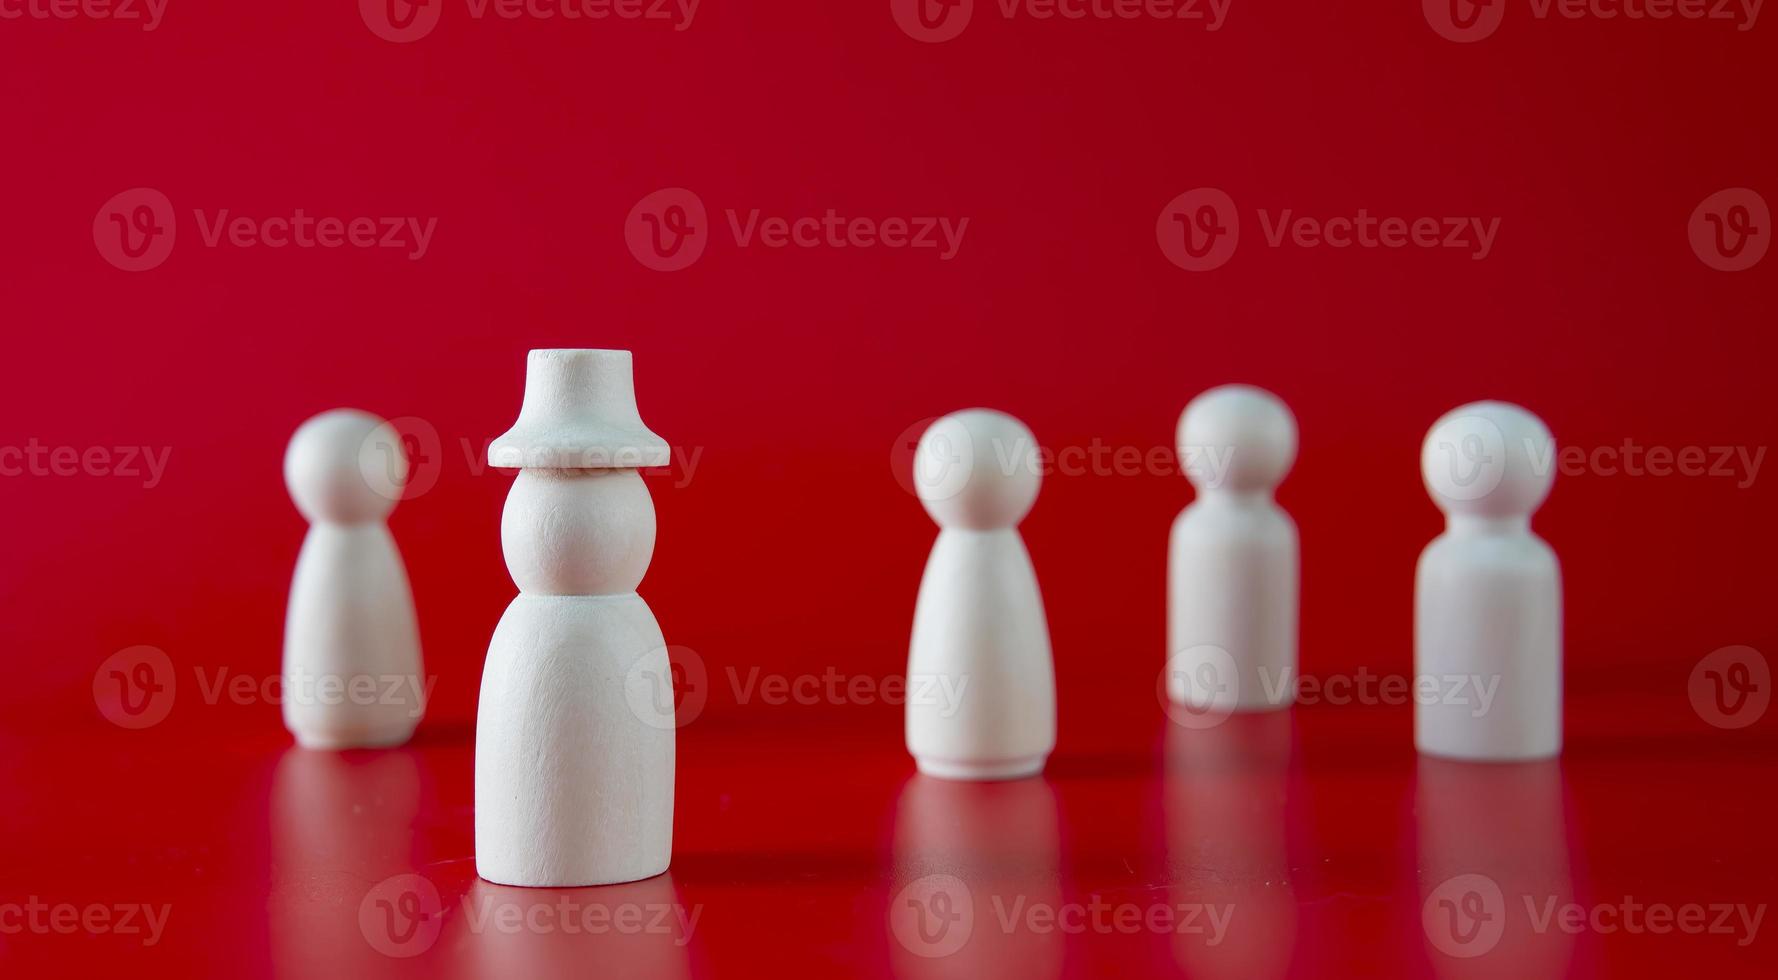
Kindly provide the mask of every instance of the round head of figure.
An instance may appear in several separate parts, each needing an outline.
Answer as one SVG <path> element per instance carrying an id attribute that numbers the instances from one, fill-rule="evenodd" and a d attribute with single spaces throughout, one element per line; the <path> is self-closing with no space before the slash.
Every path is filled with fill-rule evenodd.
<path id="1" fill-rule="evenodd" d="M 1199 491 L 1227 489 L 1236 492 L 1269 492 L 1285 478 L 1297 455 L 1297 427 L 1293 415 L 1278 397 L 1262 389 L 1247 385 L 1225 385 L 1208 390 L 1192 400 L 1182 413 L 1177 430 L 1177 447 L 1186 476 Z"/>
<path id="2" fill-rule="evenodd" d="M 1447 514 L 1492 518 L 1528 516 L 1546 499 L 1553 482 L 1554 439 L 1542 421 L 1524 408 L 1506 402 L 1486 401 L 1464 405 L 1444 415 L 1432 426 L 1422 446 L 1421 465 L 1424 482 L 1436 505 Z"/>
<path id="3" fill-rule="evenodd" d="M 1015 527 L 1031 509 L 1038 493 L 1041 479 L 1037 442 L 1028 428 L 1008 414 L 988 409 L 969 409 L 938 418 L 922 435 L 916 448 L 913 478 L 916 491 L 928 514 L 942 527 L 984 530 Z"/>
<path id="4" fill-rule="evenodd" d="M 314 416 L 301 425 L 291 439 L 284 460 L 284 476 L 289 493 L 301 513 L 311 521 L 351 524 L 384 519 L 400 497 L 409 470 L 399 434 L 382 419 L 360 410 L 336 409 Z"/>

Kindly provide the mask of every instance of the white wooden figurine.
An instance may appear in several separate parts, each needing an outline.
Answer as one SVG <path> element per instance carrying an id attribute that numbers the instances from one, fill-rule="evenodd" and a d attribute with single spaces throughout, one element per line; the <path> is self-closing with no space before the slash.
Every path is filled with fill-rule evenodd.
<path id="1" fill-rule="evenodd" d="M 1175 519 L 1169 539 L 1167 689 L 1171 702 L 1224 716 L 1229 711 L 1279 708 L 1293 704 L 1298 680 L 1299 548 L 1297 529 L 1289 515 L 1273 501 L 1273 493 L 1294 462 L 1297 449 L 1297 424 L 1287 407 L 1273 394 L 1247 385 L 1226 385 L 1201 393 L 1183 411 L 1176 433 L 1180 460 L 1198 495 Z"/>
<path id="2" fill-rule="evenodd" d="M 1049 633 L 1035 572 L 1017 527 L 1035 502 L 1041 478 L 1035 437 L 1020 421 L 999 411 L 972 408 L 936 420 L 921 437 L 916 451 L 914 481 L 919 498 L 941 530 L 931 552 L 918 593 L 910 647 L 905 733 L 908 747 L 922 773 L 951 779 L 998 780 L 1029 776 L 1040 772 L 1055 744 L 1055 689 Z"/>
<path id="3" fill-rule="evenodd" d="M 656 533 L 654 508 L 638 467 L 667 465 L 670 447 L 643 424 L 638 413 L 628 350 L 533 350 L 529 355 L 524 399 L 518 421 L 488 449 L 491 466 L 519 469 L 502 514 L 501 533 L 505 561 L 519 591 L 494 631 L 484 670 L 476 728 L 475 829 L 477 871 L 488 881 L 510 885 L 568 887 L 626 882 L 661 874 L 670 862 L 675 772 L 675 734 L 669 660 L 661 631 L 649 606 L 636 592 L 652 557 Z M 668 697 L 650 697 L 646 686 L 668 684 Z"/>
<path id="4" fill-rule="evenodd" d="M 1489 401 L 1460 406 L 1437 421 L 1422 444 L 1421 463 L 1426 488 L 1447 518 L 1447 529 L 1424 549 L 1417 567 L 1415 607 L 1415 671 L 1426 697 L 1416 696 L 1416 745 L 1425 754 L 1482 761 L 1540 759 L 1558 755 L 1561 746 L 1562 688 L 1561 597 L 1559 563 L 1553 550 L 1530 529 L 1530 517 L 1551 491 L 1555 455 L 1552 434 L 1537 417 L 1516 405 Z"/>
<path id="5" fill-rule="evenodd" d="M 398 745 L 408 740 L 424 713 L 426 693 L 413 597 L 403 561 L 385 522 L 404 486 L 409 467 L 398 434 L 380 418 L 359 410 L 337 409 L 310 418 L 293 434 L 284 459 L 284 479 L 297 508 L 311 523 L 296 564 L 286 617 L 282 675 L 282 713 L 285 724 L 304 748 L 339 749 Z"/>

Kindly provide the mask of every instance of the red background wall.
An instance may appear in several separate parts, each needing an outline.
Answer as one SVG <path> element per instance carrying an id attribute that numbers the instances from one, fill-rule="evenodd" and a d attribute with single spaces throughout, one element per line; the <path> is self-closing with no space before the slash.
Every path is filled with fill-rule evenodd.
<path id="1" fill-rule="evenodd" d="M 0 613 L 10 649 L 0 708 L 11 724 L 102 725 L 91 699 L 92 671 L 115 650 L 152 643 L 185 668 L 276 674 L 285 592 L 304 527 L 281 485 L 284 442 L 306 416 L 339 405 L 423 420 L 441 439 L 436 485 L 392 517 L 416 590 L 428 668 L 440 678 L 428 726 L 469 722 L 489 632 L 514 590 L 500 559 L 497 520 L 509 478 L 470 460 L 517 415 L 528 347 L 590 346 L 634 349 L 641 409 L 652 427 L 699 461 L 653 480 L 661 537 L 644 592 L 672 641 L 721 669 L 887 675 L 902 669 L 913 596 L 934 528 L 890 468 L 895 442 L 918 419 L 977 404 L 1014 412 L 1050 447 L 1168 446 L 1179 409 L 1204 387 L 1241 379 L 1276 390 L 1299 416 L 1302 455 L 1280 495 L 1303 531 L 1303 670 L 1410 670 L 1412 564 L 1441 522 L 1418 481 L 1417 445 L 1434 417 L 1465 400 L 1498 396 L 1533 408 L 1566 446 L 1766 446 L 1778 414 L 1771 378 L 1777 257 L 1731 274 L 1706 266 L 1687 243 L 1687 217 L 1708 194 L 1743 185 L 1778 200 L 1770 76 L 1774 31 L 1712 22 L 1539 18 L 1515 4 L 1493 37 L 1457 45 L 1432 30 L 1419 4 L 1234 3 L 1220 31 L 1189 22 L 1009 19 L 985 2 L 955 41 L 922 44 L 898 29 L 885 4 L 704 2 L 687 31 L 656 22 L 473 19 L 452 3 L 430 35 L 403 45 L 376 36 L 351 3 L 294 6 L 173 0 L 155 32 L 107 21 L 14 20 L 0 25 L 5 207 L 0 263 L 8 369 L 0 393 L 0 444 L 171 449 L 163 482 L 92 476 L 0 478 Z M 1616 685 L 1680 692 L 1696 659 L 1732 642 L 1778 651 L 1773 474 L 1755 479 L 1565 475 L 1535 523 L 1565 562 L 1570 696 Z M 1051 476 L 1025 528 L 1053 622 L 1064 750 L 1092 721 L 1146 709 L 1162 653 L 1164 534 L 1190 490 L 1176 474 Z M 191 212 L 437 218 L 424 259 L 389 250 L 205 247 Z M 961 251 L 738 247 L 726 231 L 726 208 L 780 215 L 968 217 Z M 1493 252 L 1267 247 L 1256 214 L 1499 217 Z M 624 245 L 624 218 L 645 194 L 676 185 L 698 193 L 717 228 L 702 259 L 679 273 L 645 269 Z M 1156 245 L 1156 217 L 1171 198 L 1200 186 L 1222 188 L 1241 208 L 1242 242 L 1227 266 L 1199 274 L 1174 267 Z M 114 194 L 139 186 L 163 191 L 177 212 L 178 242 L 162 266 L 134 274 L 111 266 L 94 246 L 93 218 Z M 266 706 L 183 707 L 167 726 L 195 734 L 280 724 Z M 734 715 L 731 691 L 715 686 L 711 716 Z M 864 715 L 898 739 L 892 710 Z M 1680 694 L 1648 709 L 1686 711 Z"/>

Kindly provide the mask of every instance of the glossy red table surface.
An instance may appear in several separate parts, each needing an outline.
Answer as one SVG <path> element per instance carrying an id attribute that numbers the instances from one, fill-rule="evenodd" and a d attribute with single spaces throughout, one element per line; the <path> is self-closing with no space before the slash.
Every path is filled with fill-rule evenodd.
<path id="1" fill-rule="evenodd" d="M 680 731 L 674 865 L 660 878 L 607 888 L 519 890 L 479 881 L 473 863 L 472 730 L 429 726 L 405 749 L 338 753 L 301 751 L 272 726 L 228 737 L 106 727 L 6 737 L 0 784 L 8 801 L 0 841 L 0 961 L 9 975 L 561 976 L 859 975 L 870 976 L 1503 976 L 1620 975 L 1771 976 L 1778 967 L 1778 928 L 1767 913 L 1778 879 L 1771 825 L 1775 747 L 1766 721 L 1737 731 L 1707 725 L 1680 703 L 1624 692 L 1569 698 L 1568 747 L 1559 763 L 1499 766 L 1420 760 L 1411 749 L 1409 707 L 1318 704 L 1195 730 L 1169 721 L 1146 696 L 1069 730 L 1043 778 L 996 784 L 958 784 L 915 775 L 893 709 L 796 709 L 703 719 Z"/>

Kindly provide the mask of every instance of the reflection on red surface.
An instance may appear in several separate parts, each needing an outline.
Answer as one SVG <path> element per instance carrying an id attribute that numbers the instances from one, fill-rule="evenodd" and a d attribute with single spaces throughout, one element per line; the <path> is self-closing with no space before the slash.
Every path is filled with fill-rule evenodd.
<path id="1" fill-rule="evenodd" d="M 272 877 L 267 906 L 270 957 L 275 975 L 297 977 L 358 975 L 387 969 L 398 960 L 424 952 L 437 933 L 437 892 L 414 875 L 413 828 L 422 806 L 421 769 L 415 754 L 407 749 L 344 752 L 314 751 L 292 746 L 277 762 L 270 798 Z"/>
<path id="2" fill-rule="evenodd" d="M 1621 976 L 1772 977 L 1775 945 L 1769 908 L 1757 932 L 1734 912 L 1732 934 L 1633 931 L 1609 914 L 1573 934 L 1527 928 L 1523 896 L 1589 912 L 1635 900 L 1642 908 L 1741 905 L 1752 918 L 1770 901 L 1773 742 L 1763 729 L 1643 732 L 1637 700 L 1578 701 L 1561 766 L 1483 766 L 1418 759 L 1411 750 L 1411 710 L 1319 708 L 1237 718 L 1210 732 L 1162 731 L 1163 719 L 1064 728 L 1064 748 L 1043 779 L 993 785 L 918 779 L 889 718 L 885 735 L 810 739 L 804 726 L 687 729 L 671 877 L 604 889 L 532 890 L 479 885 L 473 861 L 472 739 L 467 731 L 388 752 L 312 753 L 292 748 L 273 714 L 263 732 L 209 746 L 203 767 L 177 763 L 198 748 L 151 732 L 0 738 L 0 789 L 36 804 L 0 808 L 0 975 L 9 976 L 284 976 L 346 980 L 362 976 L 853 976 L 1090 977 Z M 1483 874 L 1501 889 L 1503 933 L 1486 955 L 1456 958 L 1435 946 L 1422 911 L 1463 910 L 1464 894 L 1434 890 L 1461 874 Z M 20 908 L 31 901 L 86 910 L 142 902 L 171 913 L 161 934 L 17 927 Z M 1235 908 L 1221 941 L 1173 928 L 1122 928 L 1094 907 L 1152 913 L 1194 903 Z M 970 930 L 950 955 L 923 956 L 903 940 L 891 913 L 923 901 L 926 936 L 940 943 L 939 918 L 971 910 Z M 967 902 L 935 903 L 949 875 L 970 888 Z"/>
<path id="3" fill-rule="evenodd" d="M 591 971 L 603 975 L 671 978 L 690 975 L 689 947 L 704 910 L 682 901 L 671 873 L 643 881 L 595 888 L 531 889 L 495 885 L 476 878 L 470 860 L 432 861 L 416 842 L 420 818 L 432 806 L 423 758 L 412 749 L 338 753 L 289 748 L 278 761 L 270 797 L 273 876 L 267 906 L 272 973 L 292 977 L 346 977 L 371 975 L 568 976 Z"/>
<path id="4" fill-rule="evenodd" d="M 1423 757 L 1418 760 L 1415 796 L 1417 817 L 1422 925 L 1434 973 L 1445 978 L 1565 976 L 1574 952 L 1575 938 L 1557 928 L 1538 928 L 1532 912 L 1573 903 L 1577 891 L 1569 851 L 1563 779 L 1559 761 L 1503 764 L 1471 763 Z"/>
<path id="5" fill-rule="evenodd" d="M 1233 714 L 1219 725 L 1199 730 L 1175 724 L 1167 725 L 1162 793 L 1167 861 L 1175 879 L 1169 890 L 1176 906 L 1196 909 L 1204 921 L 1226 916 L 1226 931 L 1172 933 L 1174 961 L 1193 976 L 1261 979 L 1284 976 L 1291 962 L 1297 929 L 1297 899 L 1291 883 L 1287 843 L 1287 812 L 1294 741 L 1293 715 L 1288 710 Z"/>
<path id="6" fill-rule="evenodd" d="M 519 888 L 475 880 L 464 894 L 441 942 L 453 952 L 453 963 L 463 977 L 549 977 L 577 975 L 668 979 L 692 976 L 689 947 L 703 909 L 683 903 L 671 872 L 642 881 L 590 888 Z"/>
<path id="7" fill-rule="evenodd" d="M 893 834 L 895 873 L 887 912 L 893 973 L 904 978 L 971 978 L 1005 976 L 1042 980 L 1060 976 L 1066 926 L 1051 917 L 1063 915 L 1059 821 L 1054 788 L 1042 777 L 1000 782 L 962 782 L 916 774 L 905 783 L 897 807 Z"/>

